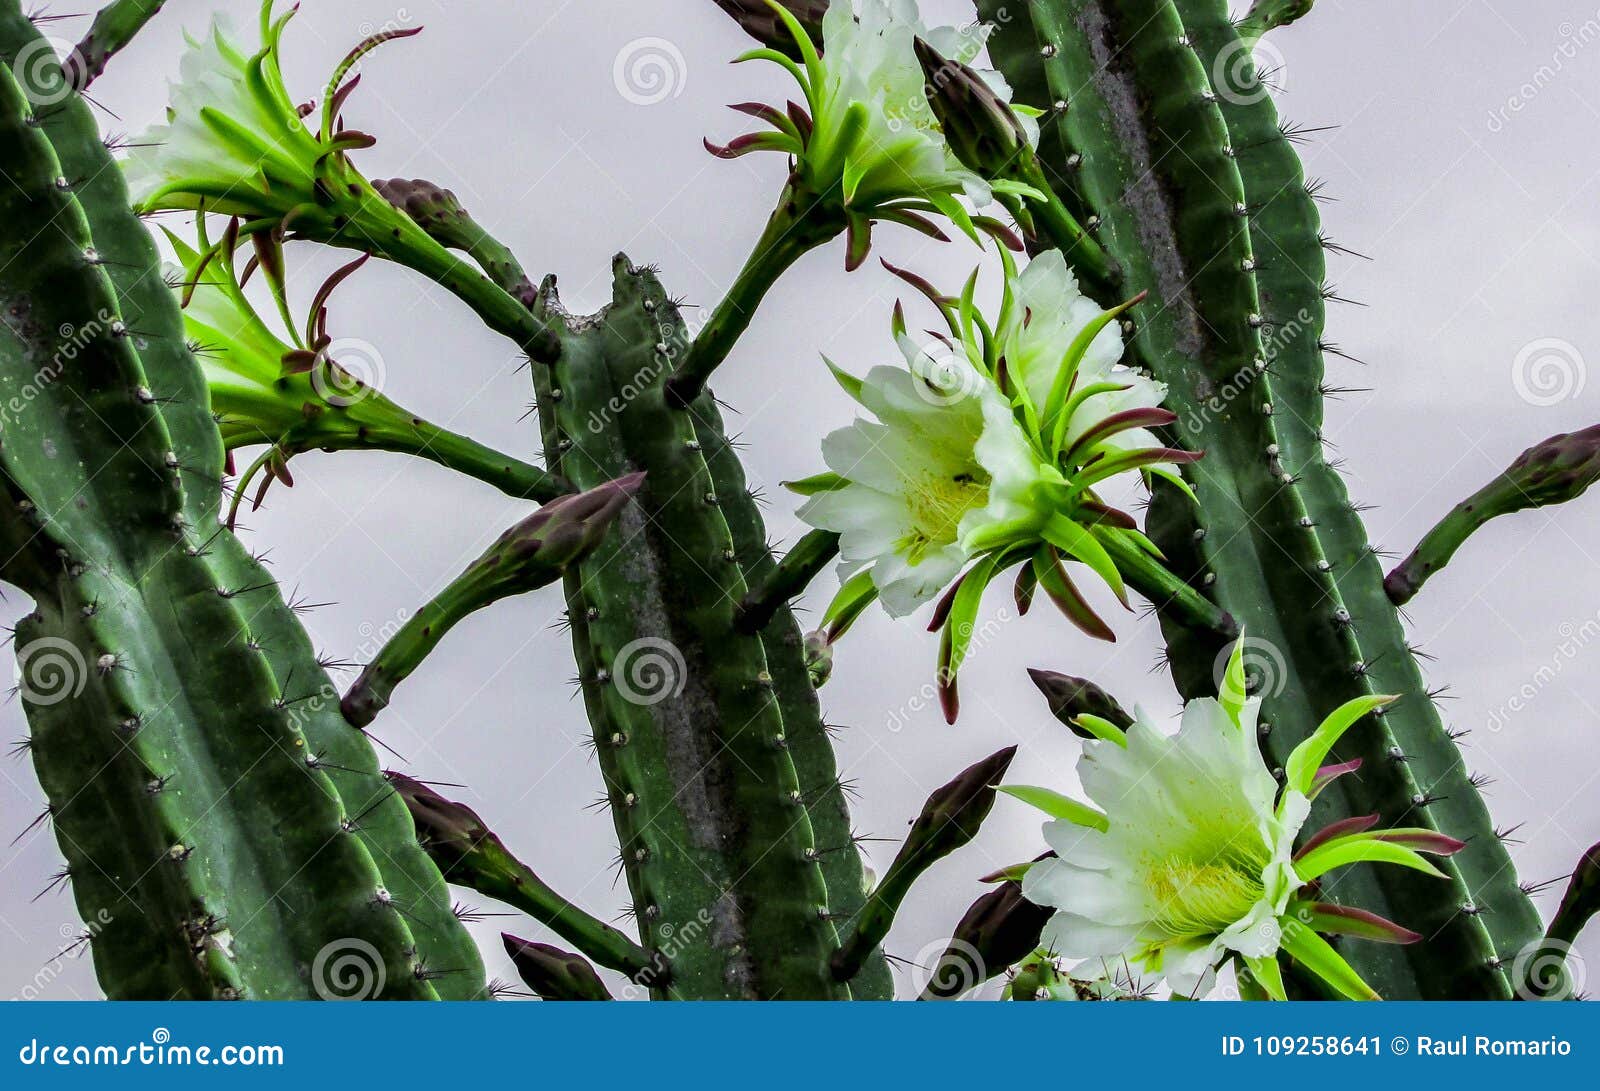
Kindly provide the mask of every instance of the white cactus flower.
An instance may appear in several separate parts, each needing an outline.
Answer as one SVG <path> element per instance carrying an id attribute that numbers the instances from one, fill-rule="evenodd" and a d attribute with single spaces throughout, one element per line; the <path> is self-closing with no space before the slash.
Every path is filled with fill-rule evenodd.
<path id="1" fill-rule="evenodd" d="M 748 104 L 736 108 L 765 120 L 773 129 L 740 137 L 723 147 L 706 142 L 715 154 L 727 158 L 768 149 L 794 157 L 797 177 L 811 196 L 841 206 L 851 235 L 846 265 L 859 266 L 870 245 L 871 220 L 892 220 L 943 237 L 924 213 L 943 214 L 975 240 L 980 229 L 1009 240 L 1009 232 L 989 217 L 973 217 L 957 199 L 962 196 L 980 208 L 996 193 L 1038 195 L 1034 187 L 1014 181 L 982 177 L 955 157 L 928 102 L 924 71 L 915 46 L 919 39 L 944 56 L 965 64 L 982 52 L 988 28 L 928 27 L 911 0 L 832 0 L 821 19 L 821 52 L 791 13 L 774 3 L 771 7 L 793 36 L 800 62 L 771 47 L 752 50 L 738 60 L 764 59 L 784 66 L 802 87 L 805 106 L 786 109 Z M 997 99 L 1009 104 L 1010 88 L 997 73 L 982 74 Z M 1021 108 L 1017 115 L 1031 144 L 1038 141 L 1032 111 Z"/>
<path id="2" fill-rule="evenodd" d="M 1124 734 L 1109 722 L 1087 715 L 1078 721 L 1098 738 L 1086 743 L 1077 770 L 1090 806 L 1042 788 L 1015 786 L 1002 789 L 1052 815 L 1044 834 L 1056 857 L 1030 865 L 1023 879 L 1024 897 L 1055 910 L 1041 941 L 1053 954 L 1095 965 L 1122 965 L 1168 984 L 1176 995 L 1196 997 L 1210 990 L 1220 964 L 1232 958 L 1241 963 L 1246 979 L 1271 998 L 1285 998 L 1276 955 L 1284 951 L 1339 995 L 1360 1000 L 1377 996 L 1318 933 L 1350 934 L 1390 942 L 1414 942 L 1418 935 L 1367 912 L 1315 901 L 1310 885 L 1333 869 L 1364 861 L 1398 864 L 1443 877 L 1421 854 L 1449 855 L 1464 845 L 1431 829 L 1373 830 L 1377 816 L 1337 822 L 1295 848 L 1314 796 L 1331 780 L 1360 764 L 1321 766 L 1340 736 L 1392 697 L 1363 697 L 1339 707 L 1288 759 L 1282 789 L 1259 753 L 1256 726 L 1260 699 L 1246 697 L 1241 638 L 1236 644 L 1218 698 L 1189 701 L 1178 734 L 1167 737 L 1140 714 Z"/>
<path id="3" fill-rule="evenodd" d="M 1039 587 L 1092 636 L 1115 639 L 1067 574 L 1062 557 L 1084 563 L 1125 601 L 1123 578 L 1113 554 L 1153 554 L 1131 517 L 1102 503 L 1095 490 L 1105 480 L 1144 469 L 1162 473 L 1199 455 L 1162 446 L 1147 429 L 1172 423 L 1174 415 L 1159 407 L 1166 388 L 1118 365 L 1123 347 L 1115 316 L 1086 299 L 1058 254 L 1044 255 L 1019 273 L 1004 251 L 1005 289 L 998 319 L 991 325 L 975 313 L 970 289 L 954 300 L 912 275 L 900 273 L 938 306 L 950 331 L 921 346 L 911 340 L 898 307 L 893 328 L 906 365 L 876 368 L 862 381 L 834 370 L 846 390 L 874 416 L 829 435 L 822 446 L 829 473 L 792 486 L 810 495 L 799 516 L 813 527 L 840 533 L 842 590 L 824 621 L 834 639 L 877 596 L 891 616 L 904 616 L 950 587 L 932 626 L 942 630 L 940 690 L 948 718 L 956 713 L 954 676 L 966 652 L 983 588 L 1005 569 L 1023 563 L 1021 604 Z"/>

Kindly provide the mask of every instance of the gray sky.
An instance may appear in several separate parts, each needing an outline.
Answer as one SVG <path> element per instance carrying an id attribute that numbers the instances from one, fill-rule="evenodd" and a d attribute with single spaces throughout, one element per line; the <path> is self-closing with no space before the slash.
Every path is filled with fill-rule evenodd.
<path id="1" fill-rule="evenodd" d="M 1600 118 L 1600 3 L 1493 0 L 1322 1 L 1311 17 L 1266 39 L 1282 60 L 1280 108 L 1292 121 L 1340 128 L 1313 136 L 1301 153 L 1335 200 L 1323 207 L 1328 234 L 1373 260 L 1333 259 L 1339 292 L 1368 305 L 1333 308 L 1328 335 L 1370 366 L 1330 362 L 1334 384 L 1374 389 L 1329 404 L 1329 429 L 1376 541 L 1403 554 L 1436 518 L 1538 438 L 1595 423 L 1600 363 L 1600 185 L 1592 135 Z M 588 312 L 607 302 L 613 252 L 660 265 L 668 289 L 708 308 L 732 279 L 777 195 L 784 169 L 775 155 L 718 162 L 699 146 L 746 130 L 724 103 L 789 96 L 788 77 L 774 67 L 726 64 L 747 43 L 709 0 L 547 2 L 306 2 L 288 34 L 286 69 L 296 98 L 318 95 L 330 67 L 359 37 L 387 24 L 428 29 L 373 56 L 345 116 L 380 142 L 356 160 L 369 177 L 421 176 L 448 186 L 537 273 L 557 271 L 568 308 Z M 1523 824 L 1513 853 L 1525 879 L 1560 876 L 1599 835 L 1600 559 L 1593 500 L 1492 523 L 1408 609 L 1433 682 L 1451 686 L 1455 724 L 1470 729 L 1468 764 L 1495 779 L 1487 799 L 1500 826 Z M 554 629 L 560 595 L 553 589 L 497 605 L 462 624 L 399 691 L 376 730 L 418 777 L 451 782 L 513 848 L 565 895 L 607 919 L 623 911 L 609 815 L 587 807 L 600 793 L 566 637 Z M 1150 669 L 1160 646 L 1153 622 L 1114 613 L 1115 647 L 1088 641 L 1047 610 L 1004 623 L 962 670 L 962 719 L 949 728 L 928 696 L 937 638 L 873 610 L 841 645 L 823 700 L 847 775 L 858 783 L 857 830 L 897 840 L 929 789 L 999 746 L 1021 743 L 1012 779 L 1075 790 L 1076 742 L 1050 718 L 1021 668 L 1039 665 L 1089 677 L 1162 718 L 1179 709 L 1170 680 Z M 324 651 L 364 662 L 402 611 L 414 609 L 525 510 L 486 487 L 402 456 L 351 453 L 297 457 L 293 491 L 278 489 L 247 525 L 283 583 L 330 605 L 307 622 Z M 896 359 L 887 320 L 900 285 L 874 264 L 846 277 L 838 242 L 790 272 L 717 378 L 753 482 L 766 488 L 770 534 L 791 542 L 801 531 L 779 481 L 820 470 L 819 438 L 852 414 L 817 359 L 823 352 L 853 371 Z M 373 344 L 387 394 L 439 422 L 526 457 L 538 448 L 513 350 L 448 296 L 403 271 L 371 264 L 335 295 L 329 332 Z M 0 851 L 0 996 L 97 997 L 89 959 L 48 959 L 80 926 L 68 894 L 28 900 L 61 864 L 52 835 L 35 830 Z M 1041 851 L 1037 819 L 1022 805 L 1002 800 L 979 838 L 919 883 L 887 943 L 894 955 L 925 957 L 979 892 L 976 875 Z M 95 85 L 94 96 L 117 114 L 107 128 L 137 131 L 158 117 L 181 49 L 180 27 L 217 8 L 253 29 L 254 0 L 173 4 Z M 879 228 L 878 251 L 945 284 L 959 283 L 978 259 L 976 248 Z M 43 804 L 27 760 L 1 760 L 0 813 L 9 840 Z M 620 93 L 613 68 L 643 48 L 667 60 L 665 89 Z M 492 974 L 516 980 L 496 938 L 503 927 L 538 939 L 541 928 L 515 915 L 475 927 Z M 305 245 L 290 254 L 305 290 L 331 260 Z M 969 21 L 970 4 L 922 0 L 930 19 Z M 0 709 L 0 735 L 22 737 L 26 726 L 15 702 Z M 833 589 L 830 575 L 804 600 L 816 613 Z M 866 849 L 881 871 L 896 846 L 872 841 Z M 1600 958 L 1600 932 L 1589 933 L 1579 950 Z M 87 24 L 77 19 L 52 28 L 70 40 Z"/>

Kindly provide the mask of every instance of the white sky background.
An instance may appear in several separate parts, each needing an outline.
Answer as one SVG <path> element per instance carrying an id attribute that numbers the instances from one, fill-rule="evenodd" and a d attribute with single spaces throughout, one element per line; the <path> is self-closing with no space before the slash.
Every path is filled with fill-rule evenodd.
<path id="1" fill-rule="evenodd" d="M 1374 389 L 1330 403 L 1327 424 L 1377 542 L 1402 553 L 1442 513 L 1539 438 L 1595 423 L 1600 363 L 1600 187 L 1593 135 L 1600 123 L 1600 4 L 1497 0 L 1322 1 L 1309 18 L 1266 39 L 1282 58 L 1280 108 L 1293 122 L 1341 127 L 1312 137 L 1301 153 L 1336 201 L 1323 207 L 1328 234 L 1374 260 L 1333 259 L 1339 292 L 1369 306 L 1332 308 L 1328 336 L 1371 366 L 1329 362 L 1333 384 Z M 369 177 L 419 176 L 447 185 L 538 274 L 557 271 L 568 308 L 587 313 L 608 302 L 611 254 L 659 264 L 668 290 L 709 308 L 733 278 L 780 188 L 784 165 L 771 154 L 722 163 L 700 148 L 748 129 L 724 103 L 789 97 L 793 87 L 777 67 L 726 63 L 748 43 L 710 0 L 549 2 L 309 0 L 289 30 L 285 68 L 296 97 L 319 95 L 331 65 L 361 36 L 385 24 L 428 28 L 370 58 L 345 117 L 380 141 L 355 159 Z M 1480 533 L 1408 609 L 1435 683 L 1451 685 L 1453 721 L 1470 729 L 1468 764 L 1495 779 L 1487 799 L 1499 825 L 1523 824 L 1514 854 L 1525 879 L 1561 876 L 1600 834 L 1600 545 L 1593 500 L 1501 520 Z M 608 919 L 624 909 L 609 814 L 588 807 L 600 794 L 566 636 L 552 627 L 562 603 L 553 587 L 482 611 L 450 634 L 375 725 L 414 776 L 453 783 L 511 847 L 566 896 Z M 1001 745 L 1021 743 L 1012 779 L 1073 789 L 1077 743 L 1050 716 L 1021 668 L 1036 665 L 1087 676 L 1165 719 L 1179 708 L 1170 680 L 1150 670 L 1160 647 L 1154 621 L 1108 612 L 1121 642 L 1095 644 L 1044 608 L 1008 624 L 963 667 L 961 721 L 948 728 L 930 698 L 937 637 L 872 610 L 840 647 L 823 708 L 840 725 L 839 760 L 860 791 L 854 818 L 880 871 L 928 790 Z M 306 622 L 325 652 L 365 662 L 401 611 L 414 609 L 527 509 L 482 485 L 399 455 L 351 453 L 297 457 L 294 490 L 276 488 L 248 526 L 284 584 L 329 605 Z M 780 285 L 714 383 L 747 441 L 746 470 L 767 493 L 769 533 L 789 543 L 801 533 L 779 481 L 820 470 L 819 437 L 850 419 L 851 406 L 825 375 L 819 352 L 855 371 L 896 359 L 887 319 L 902 286 L 874 263 L 846 277 L 840 242 L 807 257 Z M 329 332 L 375 345 L 387 394 L 435 421 L 527 458 L 538 450 L 534 425 L 518 420 L 531 396 L 512 349 L 446 294 L 404 271 L 373 262 L 335 294 Z M 81 927 L 68 894 L 29 899 L 61 865 L 52 834 L 39 829 L 0 851 L 0 996 L 97 997 L 89 959 L 49 959 Z M 1037 818 L 1020 804 L 1002 799 L 978 841 L 935 868 L 916 888 L 887 943 L 892 954 L 925 957 L 980 891 L 977 875 L 1041 851 Z M 172 4 L 93 88 L 118 118 L 105 126 L 135 132 L 158 117 L 181 49 L 180 28 L 215 7 L 254 32 L 254 0 Z M 951 286 L 979 259 L 969 243 L 938 244 L 893 227 L 878 229 L 876 252 Z M 617 55 L 647 36 L 673 45 L 672 92 L 652 106 L 627 101 L 612 78 Z M 1573 346 L 1548 405 L 1529 404 L 1512 380 L 1519 351 L 1545 337 Z M 0 762 L 0 816 L 7 840 L 38 814 L 43 800 L 26 759 Z M 492 974 L 515 981 L 497 932 L 548 938 L 528 919 L 511 915 L 474 927 Z M 331 257 L 304 243 L 290 252 L 303 304 Z M 970 20 L 962 0 L 923 0 L 931 21 Z M 19 705 L 0 708 L 0 735 L 26 734 Z M 834 587 L 828 575 L 805 600 L 815 614 Z M 51 32 L 76 39 L 87 21 L 70 20 Z M 89 7 L 85 0 L 56 0 L 55 13 Z M 1600 959 L 1600 929 L 1579 946 Z M 1548 916 L 1561 885 L 1540 899 Z"/>

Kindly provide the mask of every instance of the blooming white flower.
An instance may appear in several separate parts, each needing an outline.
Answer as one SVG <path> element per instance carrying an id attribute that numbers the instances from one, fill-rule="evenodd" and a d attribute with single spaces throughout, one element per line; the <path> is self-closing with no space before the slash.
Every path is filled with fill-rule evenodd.
<path id="1" fill-rule="evenodd" d="M 217 15 L 208 31 L 198 38 L 188 37 L 188 49 L 180 60 L 179 79 L 170 85 L 167 121 L 151 128 L 137 138 L 123 166 L 135 204 L 142 208 L 205 208 L 248 216 L 258 211 L 253 198 L 257 190 L 274 188 L 309 196 L 314 184 L 314 166 L 323 149 L 304 123 L 285 90 L 274 49 L 283 22 L 269 25 L 267 43 L 259 52 L 239 46 L 227 17 Z"/>
<path id="2" fill-rule="evenodd" d="M 898 221 L 938 236 L 939 232 L 921 213 L 940 212 L 975 239 L 979 229 L 1004 233 L 998 222 L 971 216 L 956 198 L 962 195 L 981 208 L 996 192 L 1033 195 L 1036 191 L 1026 183 L 981 177 L 954 155 L 928 102 L 924 72 L 915 47 L 919 39 L 944 56 L 965 64 L 982 51 L 988 28 L 927 27 L 913 0 L 859 0 L 832 0 L 821 20 L 821 53 L 793 15 L 777 3 L 771 5 L 793 36 L 800 62 L 771 47 L 752 50 L 737 60 L 767 59 L 786 68 L 802 87 L 806 107 L 784 110 L 750 103 L 737 108 L 770 123 L 772 130 L 740 137 L 724 148 L 706 142 L 712 152 L 728 159 L 754 151 L 775 150 L 795 157 L 795 176 L 811 199 L 842 206 L 850 232 L 848 263 L 853 269 L 867 254 L 871 219 Z M 982 77 L 1000 101 L 1009 104 L 1010 89 L 997 73 L 983 72 Z M 1028 109 L 1018 113 L 1030 146 L 1037 143 L 1038 129 Z"/>
<path id="3" fill-rule="evenodd" d="M 1240 639 L 1230 660 L 1220 698 L 1189 701 L 1176 736 L 1163 735 L 1140 714 L 1126 733 L 1090 715 L 1078 721 L 1098 737 L 1086 743 L 1077 770 L 1092 807 L 1039 787 L 1002 788 L 1052 815 L 1044 834 L 1056 856 L 1027 867 L 1022 891 L 1031 901 L 1057 909 L 1042 935 L 1044 947 L 1063 957 L 1115 964 L 1125 960 L 1137 971 L 1165 981 L 1177 995 L 1196 996 L 1210 989 L 1218 965 L 1233 957 L 1268 997 L 1285 996 L 1276 958 L 1281 949 L 1343 996 L 1360 999 L 1376 996 L 1318 932 L 1345 933 L 1394 942 L 1414 942 L 1418 935 L 1363 911 L 1314 902 L 1307 887 L 1332 869 L 1365 860 L 1398 864 L 1443 877 L 1420 853 L 1449 855 L 1464 845 L 1429 829 L 1372 830 L 1376 817 L 1338 822 L 1294 848 L 1314 797 L 1331 779 L 1360 765 L 1320 766 L 1343 733 L 1393 697 L 1359 697 L 1336 710 L 1289 758 L 1282 790 L 1258 751 L 1256 724 L 1260 698 L 1246 698 Z"/>
<path id="4" fill-rule="evenodd" d="M 431 423 L 385 396 L 376 386 L 383 378 L 376 350 L 362 342 L 336 342 L 326 333 L 327 301 L 334 288 L 367 260 L 364 256 L 334 272 L 317 292 L 303 327 L 292 322 L 281 276 L 280 258 L 261 235 L 255 238 L 259 264 L 272 291 L 285 333 L 280 334 L 258 312 L 243 292 L 235 261 L 239 226 L 236 219 L 216 244 L 207 237 L 204 217 L 199 217 L 197 249 L 168 231 L 167 237 L 185 270 L 180 294 L 186 335 L 201 365 L 228 460 L 240 448 L 264 446 L 265 450 L 239 477 L 228 516 L 232 520 L 253 478 L 261 477 L 256 506 L 274 479 L 293 485 L 287 462 L 295 455 L 310 450 L 377 449 L 418 455 L 484 481 L 513 495 L 546 499 L 557 491 L 542 471 Z"/>
<path id="5" fill-rule="evenodd" d="M 313 222 L 329 225 L 329 233 L 350 227 L 377 238 L 408 222 L 348 162 L 346 152 L 374 144 L 372 136 L 342 127 L 340 113 L 358 78 L 352 75 L 356 62 L 383 42 L 417 33 L 421 28 L 377 33 L 360 42 L 335 68 L 313 128 L 305 122 L 314 105 L 298 106 L 285 86 L 279 59 L 281 37 L 296 8 L 275 16 L 273 0 L 262 0 L 257 49 L 241 45 L 227 20 L 219 14 L 203 36 L 189 38 L 176 83 L 170 83 L 167 118 L 135 138 L 123 168 L 134 206 L 141 211 L 198 210 L 242 217 L 249 232 L 295 219 L 304 229 Z"/>
<path id="6" fill-rule="evenodd" d="M 828 473 L 791 487 L 812 494 L 798 514 L 813 527 L 839 533 L 844 586 L 824 620 L 835 638 L 874 596 L 892 616 L 905 616 L 949 587 L 932 626 L 942 630 L 940 688 L 948 718 L 955 716 L 955 673 L 965 655 L 983 588 L 1002 570 L 1024 563 L 1018 596 L 1022 607 L 1038 586 L 1088 633 L 1114 640 L 1106 624 L 1094 614 L 1061 563 L 1062 555 L 1086 565 L 1125 599 L 1117 557 L 1154 553 L 1129 516 L 1102 503 L 1095 490 L 1106 479 L 1142 468 L 1164 473 L 1198 455 L 1161 446 L 1147 429 L 1171 423 L 1175 416 L 1159 406 L 1166 388 L 1117 364 L 1123 349 L 1115 315 L 1086 299 L 1058 253 L 1045 254 L 1019 273 L 1004 252 L 1005 289 L 997 321 L 989 325 L 972 309 L 970 288 L 956 301 L 909 274 L 902 274 L 938 306 L 950 332 L 923 347 L 910 340 L 898 307 L 893 328 L 906 365 L 876 368 L 859 380 L 833 369 L 841 384 L 873 417 L 830 434 L 822 445 Z"/>
<path id="7" fill-rule="evenodd" d="M 981 532 L 1036 509 L 1039 487 L 1064 483 L 1062 475 L 1038 456 L 1000 391 L 962 358 L 951 359 L 943 371 L 931 369 L 928 355 L 903 335 L 897 338 L 907 366 L 875 366 L 859 383 L 841 374 L 842 384 L 876 420 L 858 420 L 823 439 L 824 463 L 847 484 L 808 498 L 799 516 L 812 526 L 841 533 L 841 576 L 847 578 L 866 567 L 889 615 L 905 616 L 941 592 L 976 554 Z"/>

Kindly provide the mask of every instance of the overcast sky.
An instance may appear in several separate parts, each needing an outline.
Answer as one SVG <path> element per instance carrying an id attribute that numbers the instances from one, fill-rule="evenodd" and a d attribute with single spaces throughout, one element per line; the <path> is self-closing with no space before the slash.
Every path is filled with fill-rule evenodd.
<path id="1" fill-rule="evenodd" d="M 1595 0 L 1388 0 L 1380 4 L 1322 0 L 1311 17 L 1265 40 L 1280 60 L 1280 109 L 1294 122 L 1323 127 L 1303 148 L 1309 172 L 1326 180 L 1328 234 L 1372 260 L 1333 258 L 1339 293 L 1367 305 L 1334 307 L 1328 335 L 1369 366 L 1330 361 L 1334 384 L 1371 389 L 1329 404 L 1328 427 L 1376 541 L 1403 554 L 1435 519 L 1536 439 L 1595 423 L 1600 367 L 1600 159 L 1600 11 Z M 330 66 L 361 36 L 385 25 L 428 28 L 372 57 L 345 116 L 380 142 L 356 160 L 369 177 L 421 176 L 448 186 L 538 274 L 557 271 L 568 308 L 587 313 L 608 302 L 612 253 L 658 264 L 669 291 L 710 307 L 733 278 L 782 184 L 783 164 L 773 155 L 718 162 L 699 143 L 746 131 L 725 103 L 790 95 L 781 70 L 726 64 L 747 42 L 710 0 L 552 2 L 307 0 L 287 35 L 286 73 L 297 99 L 319 95 Z M 1433 683 L 1449 686 L 1471 767 L 1494 778 L 1487 800 L 1500 826 L 1522 826 L 1513 852 L 1525 879 L 1561 876 L 1599 835 L 1600 548 L 1592 499 L 1493 523 L 1407 608 Z M 609 815 L 588 806 L 601 794 L 566 637 L 552 626 L 561 605 L 554 587 L 486 610 L 461 625 L 398 692 L 376 731 L 418 777 L 450 782 L 552 886 L 604 918 L 624 910 Z M 1076 741 L 1051 719 L 1021 667 L 1041 666 L 1087 676 L 1164 719 L 1179 709 L 1169 678 L 1151 670 L 1160 645 L 1153 621 L 1117 615 L 1118 644 L 1089 642 L 1048 610 L 1006 623 L 962 670 L 963 716 L 952 728 L 922 695 L 932 676 L 937 638 L 871 611 L 841 646 L 822 704 L 840 732 L 839 761 L 860 790 L 854 818 L 880 871 L 928 790 L 993 749 L 1020 742 L 1013 779 L 1075 790 Z M 293 491 L 279 489 L 249 522 L 251 546 L 270 550 L 280 580 L 327 606 L 306 622 L 325 652 L 365 662 L 399 614 L 421 604 L 526 508 L 426 463 L 377 453 L 299 456 Z M 716 380 L 717 393 L 735 408 L 751 481 L 766 488 L 770 534 L 789 543 L 802 531 L 778 482 L 820 470 L 819 438 L 852 414 L 817 360 L 821 352 L 854 371 L 896 359 L 887 320 L 900 286 L 874 263 L 846 277 L 838 242 L 791 270 Z M 422 414 L 527 458 L 538 448 L 513 350 L 449 297 L 404 271 L 372 263 L 336 294 L 329 332 L 375 345 L 387 394 Z M 66 893 L 29 900 L 61 865 L 52 834 L 40 828 L 0 851 L 0 998 L 30 990 L 53 1000 L 99 996 L 88 959 L 47 960 L 81 926 Z M 977 842 L 935 868 L 916 888 L 887 943 L 894 955 L 927 958 L 978 892 L 977 875 L 1042 849 L 1036 816 L 1003 799 Z M 173 3 L 93 88 L 111 130 L 136 131 L 159 117 L 187 25 L 218 8 L 253 29 L 255 0 Z M 959 283 L 979 257 L 975 248 L 880 228 L 880 252 L 945 284 Z M 31 767 L 22 759 L 0 763 L 0 810 L 9 841 L 43 806 Z M 539 939 L 542 929 L 515 915 L 475 927 L 492 975 L 516 979 L 496 940 L 502 926 Z M 663 61 L 661 86 L 628 85 L 626 61 L 646 52 Z M 304 293 L 330 259 L 305 245 L 290 254 Z M 924 0 L 923 11 L 948 23 L 971 20 L 970 3 Z M 26 734 L 16 702 L 0 710 L 0 735 Z M 805 598 L 814 616 L 833 588 L 830 574 Z M 50 28 L 69 42 L 87 26 L 80 18 Z M 1600 930 L 1579 947 L 1600 958 Z M 1561 886 L 1540 901 L 1548 917 Z"/>

